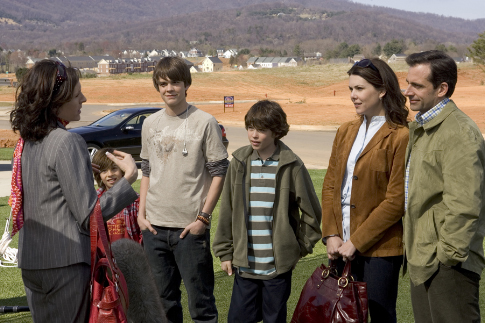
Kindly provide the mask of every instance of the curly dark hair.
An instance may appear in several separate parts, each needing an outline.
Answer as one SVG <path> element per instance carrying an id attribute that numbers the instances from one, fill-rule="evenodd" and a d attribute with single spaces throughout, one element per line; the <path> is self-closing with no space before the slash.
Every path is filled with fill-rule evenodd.
<path id="1" fill-rule="evenodd" d="M 249 110 L 245 116 L 245 125 L 246 129 L 252 127 L 257 130 L 270 130 L 275 135 L 275 139 L 280 139 L 288 133 L 289 129 L 289 125 L 287 122 L 287 118 L 286 114 L 277 102 L 266 100 L 261 100 L 254 104 Z"/>
<path id="2" fill-rule="evenodd" d="M 32 141 L 38 141 L 43 139 L 52 130 L 57 127 L 57 116 L 59 108 L 65 103 L 71 100 L 74 94 L 74 88 L 79 82 L 79 71 L 71 67 L 65 67 L 66 73 L 66 80 L 56 87 L 56 82 L 58 70 L 60 64 L 52 60 L 46 59 L 38 62 L 24 75 L 16 92 L 14 109 L 10 112 L 10 120 L 11 126 L 14 132 L 19 132 L 21 137 L 25 140 Z"/>
<path id="3" fill-rule="evenodd" d="M 352 75 L 356 75 L 361 77 L 371 84 L 376 90 L 382 90 L 386 92 L 382 99 L 387 123 L 394 126 L 399 125 L 408 127 L 408 119 L 409 111 L 405 104 L 406 104 L 406 98 L 403 94 L 400 88 L 397 76 L 387 63 L 378 58 L 371 58 L 370 60 L 375 69 L 370 66 L 362 67 L 356 64 L 347 72 L 349 76 Z"/>

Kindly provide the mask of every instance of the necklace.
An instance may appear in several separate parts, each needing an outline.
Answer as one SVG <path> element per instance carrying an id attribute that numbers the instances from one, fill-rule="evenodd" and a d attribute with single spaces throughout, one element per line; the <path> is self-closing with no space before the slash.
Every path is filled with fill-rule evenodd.
<path id="1" fill-rule="evenodd" d="M 184 148 L 182 152 L 182 154 L 184 157 L 188 155 L 188 152 L 186 148 L 186 136 L 188 120 L 188 110 L 190 106 L 191 105 L 187 106 L 185 117 L 185 122 L 184 139 Z"/>

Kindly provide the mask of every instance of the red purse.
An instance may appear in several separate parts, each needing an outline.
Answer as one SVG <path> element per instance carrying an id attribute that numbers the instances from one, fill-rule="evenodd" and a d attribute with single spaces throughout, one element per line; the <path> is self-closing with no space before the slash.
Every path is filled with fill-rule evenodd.
<path id="1" fill-rule="evenodd" d="M 337 276 L 336 268 L 332 265 L 328 268 L 323 264 L 316 269 L 304 286 L 299 300 L 290 323 L 368 323 L 368 304 L 366 283 L 353 281 L 350 275 L 351 269 L 351 262 L 347 261 L 341 277 Z"/>
<path id="2" fill-rule="evenodd" d="M 102 217 L 100 204 L 98 199 L 94 209 L 90 216 L 91 257 L 91 303 L 89 323 L 127 323 L 126 311 L 129 303 L 127 285 L 124 276 L 117 266 L 114 256 L 112 254 L 111 247 L 105 224 Z"/>

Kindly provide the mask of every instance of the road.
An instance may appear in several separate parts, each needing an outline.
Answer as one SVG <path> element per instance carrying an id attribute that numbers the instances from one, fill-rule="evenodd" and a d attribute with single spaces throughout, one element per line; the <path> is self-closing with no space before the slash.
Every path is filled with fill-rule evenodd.
<path id="1" fill-rule="evenodd" d="M 291 124 L 290 130 L 287 136 L 283 138 L 283 142 L 291 148 L 303 161 L 308 168 L 313 169 L 323 169 L 327 168 L 332 146 L 336 131 L 335 130 L 323 131 L 310 131 L 292 130 Z M 82 111 L 82 121 L 69 123 L 69 127 L 76 127 L 89 124 L 98 119 L 103 115 L 102 111 L 121 108 L 119 106 L 99 105 L 92 105 L 84 104 Z M 229 155 L 238 148 L 249 144 L 246 131 L 240 122 L 241 126 L 225 125 L 227 137 L 229 141 L 228 151 Z M 6 196 L 10 194 L 10 187 L 11 169 L 8 162 L 0 162 L 0 196 Z M 10 124 L 7 117 L 0 114 L 0 129 L 10 129 Z M 300 128 L 295 125 L 293 128 Z"/>

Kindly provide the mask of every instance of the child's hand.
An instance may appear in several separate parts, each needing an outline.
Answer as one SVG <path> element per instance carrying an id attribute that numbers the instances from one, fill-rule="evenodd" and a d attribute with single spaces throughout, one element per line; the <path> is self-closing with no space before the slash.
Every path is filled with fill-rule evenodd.
<path id="1" fill-rule="evenodd" d="M 221 262 L 221 269 L 226 272 L 229 276 L 231 276 L 233 272 L 232 269 L 232 261 L 230 260 L 226 261 Z"/>

